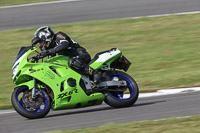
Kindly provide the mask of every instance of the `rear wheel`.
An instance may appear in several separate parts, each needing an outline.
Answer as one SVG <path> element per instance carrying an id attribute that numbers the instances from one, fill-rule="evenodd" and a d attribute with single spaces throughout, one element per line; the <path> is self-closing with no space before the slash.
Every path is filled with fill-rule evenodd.
<path id="1" fill-rule="evenodd" d="M 116 89 L 116 91 L 109 91 L 109 88 L 107 92 L 105 92 L 105 102 L 109 105 L 116 108 L 128 107 L 133 105 L 137 100 L 138 98 L 139 92 L 137 84 L 133 78 L 129 75 L 123 72 L 119 71 L 114 71 L 109 74 L 109 75 L 111 78 L 112 79 L 116 79 L 126 81 L 127 85 L 125 88 L 124 86 L 122 90 L 125 90 L 123 91 L 117 91 L 117 88 Z M 115 89 L 115 88 L 111 88 L 112 90 Z"/>
<path id="2" fill-rule="evenodd" d="M 48 114 L 48 113 L 50 110 L 50 101 L 49 97 L 44 90 L 39 91 L 41 92 L 39 96 L 37 96 L 37 98 L 33 100 L 32 97 L 32 90 L 29 90 L 28 87 L 24 86 L 20 86 L 22 87 L 17 87 L 14 91 L 11 98 L 12 104 L 15 109 L 18 113 L 24 117 L 31 119 L 41 118 Z"/>

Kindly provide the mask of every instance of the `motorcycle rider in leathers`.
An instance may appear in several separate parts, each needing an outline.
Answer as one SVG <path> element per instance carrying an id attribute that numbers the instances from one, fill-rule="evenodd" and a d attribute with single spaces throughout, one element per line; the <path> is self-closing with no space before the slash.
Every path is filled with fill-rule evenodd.
<path id="1" fill-rule="evenodd" d="M 91 61 L 91 57 L 88 53 L 85 48 L 81 47 L 78 43 L 72 40 L 69 36 L 62 32 L 59 32 L 55 34 L 53 30 L 48 26 L 44 26 L 37 29 L 34 35 L 34 37 L 32 41 L 32 44 L 35 44 L 39 43 L 39 46 L 42 51 L 40 54 L 41 55 L 44 57 L 49 56 L 63 55 L 71 57 L 68 63 L 69 67 L 78 72 L 82 74 L 88 75 L 92 75 L 95 77 L 99 77 L 93 75 L 98 73 L 98 72 L 89 67 L 88 63 Z M 94 82 L 97 82 L 98 79 L 94 79 Z"/>

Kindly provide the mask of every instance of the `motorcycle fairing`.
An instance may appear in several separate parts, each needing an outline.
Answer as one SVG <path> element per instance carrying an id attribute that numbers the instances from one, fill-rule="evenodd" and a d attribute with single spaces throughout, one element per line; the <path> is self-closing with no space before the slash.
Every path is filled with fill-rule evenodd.
<path id="1" fill-rule="evenodd" d="M 106 51 L 98 53 L 97 53 L 90 63 L 90 65 L 88 65 L 94 69 L 98 69 L 108 66 L 110 64 L 122 55 L 122 52 L 117 48 L 113 48 L 113 49 Z"/>
<path id="2" fill-rule="evenodd" d="M 28 86 L 30 90 L 33 88 L 33 78 L 34 78 L 38 81 L 43 83 L 52 89 L 54 96 L 52 104 L 52 109 L 56 110 L 61 109 L 66 109 L 82 107 L 93 105 L 101 104 L 105 97 L 102 93 L 94 93 L 88 96 L 85 92 L 80 86 L 80 83 L 81 75 L 70 68 L 69 69 L 68 63 L 69 57 L 63 56 L 62 55 L 53 57 L 42 63 L 29 63 L 27 59 L 28 55 L 36 49 L 31 50 L 30 48 L 19 64 L 19 68 L 18 69 L 20 74 L 16 74 L 18 75 L 13 78 L 14 82 L 17 86 L 21 86 L 24 85 Z M 70 79 L 74 79 L 76 82 L 76 86 L 73 87 L 69 86 L 68 81 Z"/>

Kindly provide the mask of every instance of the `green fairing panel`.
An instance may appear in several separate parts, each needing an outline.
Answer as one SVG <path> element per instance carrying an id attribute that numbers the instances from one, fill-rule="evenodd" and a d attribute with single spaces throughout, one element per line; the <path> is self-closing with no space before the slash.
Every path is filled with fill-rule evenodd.
<path id="1" fill-rule="evenodd" d="M 61 109 L 68 109 L 78 107 L 82 107 L 89 106 L 91 103 L 96 104 L 101 104 L 104 99 L 104 95 L 101 93 L 95 93 L 89 96 L 85 93 L 79 85 L 81 75 L 70 68 L 68 67 L 68 63 L 69 57 L 63 56 L 55 56 L 42 63 L 30 63 L 26 61 L 28 60 L 23 60 L 23 66 L 20 66 L 21 72 L 18 77 L 15 78 L 14 82 L 19 86 L 25 85 L 29 87 L 30 90 L 34 87 L 34 83 L 32 79 L 33 78 L 37 79 L 37 80 L 42 82 L 52 89 L 54 96 L 52 107 L 54 110 Z M 74 87 L 70 87 L 67 83 L 67 82 L 69 78 L 72 78 L 76 80 L 76 86 Z"/>
<path id="2" fill-rule="evenodd" d="M 51 58 L 46 60 L 44 63 L 51 63 L 58 64 L 68 67 L 68 62 L 70 58 L 71 57 L 60 55 L 59 56 L 55 56 Z"/>
<path id="3" fill-rule="evenodd" d="M 22 86 L 26 86 L 30 89 L 32 89 L 34 86 L 34 81 L 32 80 L 25 82 L 17 85 L 16 87 Z"/>
<path id="4" fill-rule="evenodd" d="M 61 109 L 68 109 L 78 107 L 83 107 L 88 106 L 90 101 L 98 101 L 94 104 L 101 104 L 104 99 L 104 95 L 101 93 L 97 93 L 93 94 L 90 96 L 86 95 L 86 94 L 83 90 L 79 85 L 80 79 L 81 79 L 81 75 L 70 68 L 68 67 L 68 63 L 69 58 L 66 58 L 65 56 L 62 56 L 55 58 L 56 62 L 54 62 L 54 58 L 53 58 L 50 60 L 48 62 L 53 61 L 53 64 L 54 63 L 60 64 L 64 66 L 57 65 L 52 65 L 51 67 L 56 69 L 56 71 L 61 77 L 57 76 L 60 78 L 58 85 L 60 86 L 56 87 L 59 89 L 54 89 L 54 95 L 55 97 L 53 101 L 53 105 L 52 108 L 56 110 Z M 76 80 L 76 86 L 74 87 L 70 87 L 67 82 L 69 78 L 72 78 Z M 61 92 L 61 87 L 62 83 L 64 87 L 62 91 Z M 65 64 L 67 67 L 64 67 Z M 61 60 L 58 59 L 60 58 Z M 63 62 L 58 62 L 61 61 Z M 64 59 L 65 58 L 65 61 Z"/>
<path id="5" fill-rule="evenodd" d="M 104 96 L 102 93 L 96 93 L 92 94 L 89 96 L 86 95 L 84 91 L 83 91 L 79 85 L 75 86 L 77 87 L 72 88 L 68 88 L 61 93 L 59 95 L 53 102 L 55 102 L 52 107 L 54 110 L 67 109 L 82 107 L 90 106 L 90 103 L 94 102 L 94 105 L 97 105 L 102 103 L 105 97 Z"/>
<path id="6" fill-rule="evenodd" d="M 98 59 L 96 59 L 96 61 L 91 64 L 90 63 L 90 67 L 92 67 L 94 69 L 98 69 L 108 66 L 110 64 L 122 55 L 122 52 L 118 49 L 117 49 L 103 53 L 99 55 L 98 54 Z"/>

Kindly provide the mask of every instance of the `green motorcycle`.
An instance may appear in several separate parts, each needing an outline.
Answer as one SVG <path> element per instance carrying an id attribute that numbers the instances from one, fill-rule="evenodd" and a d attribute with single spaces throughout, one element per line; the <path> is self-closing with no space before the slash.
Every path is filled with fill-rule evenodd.
<path id="1" fill-rule="evenodd" d="M 83 75 L 78 73 L 70 68 L 68 64 L 69 57 L 61 55 L 52 57 L 53 58 L 44 59 L 38 54 L 34 54 L 35 52 L 39 53 L 36 46 L 32 46 L 28 47 L 22 47 L 19 52 L 17 56 L 14 64 L 12 68 L 13 72 L 12 79 L 13 77 L 13 81 L 16 85 L 11 98 L 12 104 L 15 110 L 22 116 L 30 119 L 41 118 L 48 114 L 51 109 L 55 110 L 70 109 L 78 108 L 102 104 L 103 101 L 112 107 L 117 108 L 127 107 L 131 106 L 135 103 L 138 98 L 139 91 L 136 83 L 132 77 L 125 73 L 121 71 L 117 71 L 116 69 L 127 71 L 131 63 L 124 57 L 119 49 L 115 48 L 102 52 L 96 54 L 89 64 L 90 67 L 101 72 L 101 76 L 97 83 L 93 81 L 93 77 L 87 75 Z"/>

